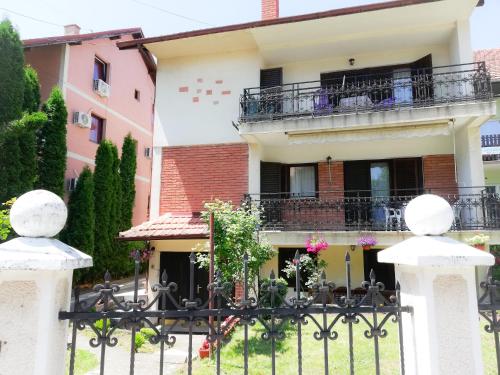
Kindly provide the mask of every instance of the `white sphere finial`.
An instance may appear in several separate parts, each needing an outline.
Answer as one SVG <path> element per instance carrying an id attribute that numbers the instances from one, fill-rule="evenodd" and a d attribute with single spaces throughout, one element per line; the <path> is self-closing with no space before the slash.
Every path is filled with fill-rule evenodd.
<path id="1" fill-rule="evenodd" d="M 65 203 L 60 197 L 53 193 L 45 190 L 34 190 L 24 194 L 17 199 L 10 210 L 10 219 L 11 225 L 14 230 L 19 236 L 28 237 L 46 237 L 48 238 L 56 236 L 63 228 L 66 222 L 67 216 L 67 209 Z"/>
<path id="2" fill-rule="evenodd" d="M 405 221 L 408 228 L 417 236 L 430 235 L 441 235 L 449 231 L 453 223 L 454 219 L 453 211 L 449 203 L 444 199 L 436 195 L 426 194 L 414 198 L 408 205 L 405 211 Z"/>

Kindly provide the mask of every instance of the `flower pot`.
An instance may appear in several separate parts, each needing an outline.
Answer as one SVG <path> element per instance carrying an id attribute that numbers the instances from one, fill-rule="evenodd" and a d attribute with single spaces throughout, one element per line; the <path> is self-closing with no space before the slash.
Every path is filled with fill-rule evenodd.
<path id="1" fill-rule="evenodd" d="M 362 248 L 364 251 L 367 251 L 371 250 L 371 245 L 363 245 Z"/>
<path id="2" fill-rule="evenodd" d="M 485 251 L 485 244 L 476 244 L 472 246 L 475 247 L 475 248 L 480 250 Z"/>

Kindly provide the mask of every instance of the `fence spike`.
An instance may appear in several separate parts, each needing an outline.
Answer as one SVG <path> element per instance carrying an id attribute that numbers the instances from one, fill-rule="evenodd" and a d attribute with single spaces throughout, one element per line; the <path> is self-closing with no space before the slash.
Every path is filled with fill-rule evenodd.
<path id="1" fill-rule="evenodd" d="M 274 270 L 271 270 L 270 277 L 271 280 L 274 280 L 275 279 L 275 275 Z"/>
<path id="2" fill-rule="evenodd" d="M 300 254 L 298 250 L 296 250 L 294 257 L 295 260 L 299 261 L 300 259 Z"/>
<path id="3" fill-rule="evenodd" d="M 372 285 L 374 285 L 376 280 L 376 275 L 373 268 L 372 268 L 369 275 Z"/>
<path id="4" fill-rule="evenodd" d="M 109 270 L 106 270 L 104 277 L 104 281 L 106 282 L 110 282 L 111 280 L 111 276 L 109 272 Z"/>
<path id="5" fill-rule="evenodd" d="M 165 269 L 164 269 L 161 276 L 161 281 L 164 283 L 166 283 L 168 279 L 168 276 Z"/>
<path id="6" fill-rule="evenodd" d="M 348 262 L 351 260 L 349 251 L 347 251 L 345 257 L 345 261 Z"/>
<path id="7" fill-rule="evenodd" d="M 396 290 L 399 291 L 400 289 L 400 283 L 398 280 L 396 283 Z"/>
<path id="8" fill-rule="evenodd" d="M 194 252 L 192 252 L 191 251 L 190 256 L 189 258 L 191 262 L 194 263 L 196 261 L 196 257 Z"/>
<path id="9" fill-rule="evenodd" d="M 324 280 L 322 281 L 326 280 L 326 274 L 324 269 L 321 274 L 321 280 Z"/>

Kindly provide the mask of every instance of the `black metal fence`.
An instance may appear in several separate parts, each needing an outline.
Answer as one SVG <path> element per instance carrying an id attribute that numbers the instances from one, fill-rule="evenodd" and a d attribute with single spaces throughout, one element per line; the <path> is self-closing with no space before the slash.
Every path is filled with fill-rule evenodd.
<path id="1" fill-rule="evenodd" d="M 385 111 L 401 108 L 414 108 L 440 105 L 448 103 L 488 100 L 493 97 L 490 77 L 484 62 L 436 67 L 414 70 L 408 70 L 375 75 L 347 75 L 338 79 L 292 83 L 269 88 L 246 88 L 240 98 L 240 122 L 255 122 L 305 116 L 322 116 L 345 113 Z"/>
<path id="2" fill-rule="evenodd" d="M 347 231 L 351 230 L 362 231 L 401 231 L 408 230 L 404 221 L 406 207 L 411 200 L 421 194 L 402 190 L 391 192 L 395 195 L 378 194 L 368 190 L 364 191 L 328 191 L 314 192 L 305 196 L 288 193 L 273 193 L 249 194 L 243 199 L 258 205 L 262 211 L 262 230 L 330 230 Z M 484 230 L 500 228 L 500 195 L 490 191 L 483 187 L 472 188 L 468 187 L 452 188 L 426 189 L 424 193 L 431 193 L 441 196 L 449 202 L 453 209 L 454 219 L 452 230 Z"/>
<path id="3" fill-rule="evenodd" d="M 139 258 L 135 263 L 135 283 L 134 296 L 131 301 L 121 301 L 115 296 L 120 290 L 119 286 L 111 283 L 109 272 L 105 276 L 105 283 L 94 286 L 96 296 L 89 301 L 80 301 L 78 291 L 76 291 L 73 311 L 59 313 L 59 319 L 72 321 L 72 329 L 69 374 L 74 375 L 77 332 L 89 328 L 93 336 L 89 342 L 92 347 L 100 349 L 100 375 L 104 374 L 107 348 L 118 344 L 117 329 L 126 329 L 130 331 L 130 361 L 129 374 L 135 374 L 135 335 L 142 326 L 151 328 L 155 334 L 148 341 L 159 346 L 159 375 L 164 374 L 165 349 L 176 344 L 176 338 L 171 329 L 177 324 L 186 324 L 189 338 L 187 364 L 187 374 L 193 374 L 193 329 L 201 323 L 208 325 L 207 340 L 214 345 L 214 358 L 217 375 L 221 373 L 221 349 L 227 338 L 225 334 L 232 321 L 239 319 L 238 324 L 244 333 L 243 350 L 241 357 L 244 375 L 249 373 L 249 328 L 258 322 L 265 328 L 261 338 L 271 343 L 271 349 L 268 354 L 271 374 L 276 374 L 276 342 L 286 339 L 285 325 L 289 323 L 296 327 L 297 352 L 298 374 L 302 374 L 303 338 L 302 325 L 313 324 L 314 330 L 313 339 L 322 344 L 322 349 L 317 351 L 318 360 L 323 360 L 324 374 L 331 373 L 332 360 L 329 354 L 329 344 L 339 337 L 339 326 L 345 326 L 348 332 L 349 373 L 354 375 L 355 358 L 353 325 L 361 324 L 365 325 L 364 338 L 373 344 L 374 366 L 373 373 L 381 374 L 379 341 L 388 336 L 387 323 L 391 321 L 397 324 L 399 338 L 400 372 L 405 374 L 401 318 L 403 313 L 409 312 L 411 308 L 400 305 L 399 285 L 388 299 L 383 283 L 377 282 L 374 272 L 370 272 L 370 280 L 363 282 L 361 286 L 365 292 L 362 298 L 354 298 L 351 277 L 351 260 L 348 252 L 345 258 L 345 290 L 339 299 L 334 296 L 335 285 L 327 281 L 324 272 L 306 297 L 301 291 L 301 258 L 297 252 L 294 259 L 296 267 L 296 293 L 290 298 L 283 297 L 283 285 L 278 283 L 273 273 L 260 287 L 259 298 L 251 296 L 248 269 L 249 258 L 245 256 L 242 262 L 243 272 L 243 297 L 237 301 L 230 295 L 233 285 L 216 277 L 216 282 L 208 285 L 210 296 L 207 302 L 194 298 L 194 282 L 195 256 L 191 253 L 189 295 L 185 296 L 179 305 L 177 295 L 178 285 L 162 273 L 161 282 L 151 287 L 156 296 L 148 303 L 138 299 L 139 277 Z M 169 299 L 175 308 L 171 309 L 161 309 L 159 302 L 163 297 Z M 222 324 L 225 317 L 230 317 L 226 324 Z M 167 320 L 176 322 L 167 325 Z"/>

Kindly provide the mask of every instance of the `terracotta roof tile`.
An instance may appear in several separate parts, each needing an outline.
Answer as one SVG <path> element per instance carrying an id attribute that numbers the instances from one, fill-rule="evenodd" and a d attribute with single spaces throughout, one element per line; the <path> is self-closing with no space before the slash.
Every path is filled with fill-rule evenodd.
<path id="1" fill-rule="evenodd" d="M 144 36 L 141 28 L 128 28 L 126 29 L 118 29 L 99 32 L 82 34 L 72 35 L 66 35 L 51 37 L 40 38 L 30 39 L 23 40 L 24 47 L 37 47 L 41 46 L 61 44 L 70 43 L 77 43 L 89 40 L 104 38 L 114 37 L 122 35 L 126 35 L 130 34 L 134 35 L 134 38 L 143 38 Z"/>
<path id="2" fill-rule="evenodd" d="M 141 240 L 164 239 L 169 239 L 208 238 L 208 227 L 199 216 L 191 214 L 174 214 L 168 213 L 158 218 L 141 224 L 126 231 L 120 233 L 118 239 L 123 240 Z"/>
<path id="3" fill-rule="evenodd" d="M 486 64 L 486 66 L 490 73 L 493 80 L 500 80 L 500 47 L 495 49 L 491 49 L 479 50 L 474 52 L 474 60 L 477 62 L 484 61 Z"/>

